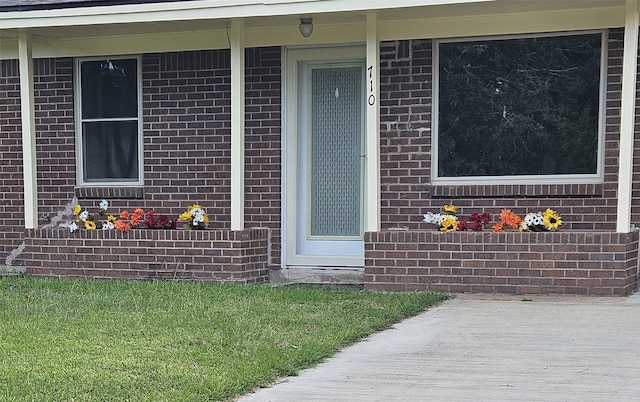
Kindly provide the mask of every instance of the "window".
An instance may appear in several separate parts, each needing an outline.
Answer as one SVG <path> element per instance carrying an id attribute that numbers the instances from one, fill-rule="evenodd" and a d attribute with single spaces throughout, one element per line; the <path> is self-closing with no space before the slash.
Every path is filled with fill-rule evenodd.
<path id="1" fill-rule="evenodd" d="M 458 42 L 441 41 L 436 43 L 434 62 L 434 83 L 437 100 L 434 104 L 434 182 L 467 184 L 488 183 L 568 183 L 601 181 L 601 128 L 603 56 L 603 32 L 574 35 L 525 37 L 489 40 L 483 39 Z"/>
<path id="2" fill-rule="evenodd" d="M 141 184 L 142 157 L 140 83 L 139 58 L 129 58 L 123 59 L 112 58 L 108 59 L 92 59 L 78 60 L 76 71 L 76 82 L 79 86 L 76 90 L 77 103 L 79 175 L 81 184 L 99 185 L 104 184 L 120 184 L 124 185 Z"/>

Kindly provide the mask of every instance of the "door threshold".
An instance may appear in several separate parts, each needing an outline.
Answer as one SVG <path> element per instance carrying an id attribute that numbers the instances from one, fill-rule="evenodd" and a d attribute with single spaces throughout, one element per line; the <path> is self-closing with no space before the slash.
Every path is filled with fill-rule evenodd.
<path id="1" fill-rule="evenodd" d="M 311 285 L 349 287 L 354 287 L 361 288 L 364 284 L 364 267 L 324 267 L 302 266 L 291 266 L 276 270 L 270 271 L 270 276 L 269 280 L 272 285 L 280 286 L 285 285 Z"/>

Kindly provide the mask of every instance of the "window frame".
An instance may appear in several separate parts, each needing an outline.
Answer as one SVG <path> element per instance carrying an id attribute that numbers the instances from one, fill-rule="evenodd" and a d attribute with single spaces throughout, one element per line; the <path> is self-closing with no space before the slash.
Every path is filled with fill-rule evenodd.
<path id="1" fill-rule="evenodd" d="M 144 153 L 143 146 L 143 135 L 142 64 L 142 55 L 121 55 L 119 56 L 100 56 L 76 58 L 74 61 L 74 95 L 76 142 L 76 170 L 77 184 L 82 187 L 121 187 L 142 186 L 144 182 L 143 157 Z M 136 59 L 136 82 L 137 104 L 137 117 L 133 118 L 129 117 L 117 118 L 95 119 L 82 119 L 82 90 L 81 85 L 82 63 L 103 60 L 131 60 Z M 84 158 L 83 151 L 84 147 L 83 138 L 83 122 L 110 121 L 114 122 L 133 121 L 137 121 L 138 145 L 138 178 L 133 180 L 128 179 L 116 180 L 112 179 L 98 180 L 85 180 L 84 171 Z"/>
<path id="2" fill-rule="evenodd" d="M 552 32 L 533 34 L 503 35 L 434 39 L 433 44 L 432 77 L 432 133 L 431 184 L 447 186 L 456 185 L 521 185 L 560 184 L 582 184 L 603 183 L 604 179 L 606 112 L 607 60 L 608 52 L 608 30 L 604 29 L 596 30 Z M 439 100 L 440 96 L 439 88 L 440 48 L 440 43 L 474 42 L 530 38 L 555 37 L 597 34 L 601 35 L 599 98 L 598 124 L 597 165 L 595 173 L 587 174 L 524 175 L 502 176 L 481 176 L 447 177 L 438 175 Z"/>

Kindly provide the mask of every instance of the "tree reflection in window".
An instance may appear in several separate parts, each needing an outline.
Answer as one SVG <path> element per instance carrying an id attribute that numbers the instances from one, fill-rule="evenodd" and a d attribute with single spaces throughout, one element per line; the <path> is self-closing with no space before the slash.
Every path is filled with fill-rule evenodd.
<path id="1" fill-rule="evenodd" d="M 438 47 L 438 167 L 438 177 L 596 174 L 598 165 L 599 105 L 602 34 L 595 34 L 474 41 L 453 43 L 441 42 Z"/>

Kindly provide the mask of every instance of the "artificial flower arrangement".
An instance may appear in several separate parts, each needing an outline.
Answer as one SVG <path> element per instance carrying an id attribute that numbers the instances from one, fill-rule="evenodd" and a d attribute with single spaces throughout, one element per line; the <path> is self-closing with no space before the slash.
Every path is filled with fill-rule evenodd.
<path id="1" fill-rule="evenodd" d="M 457 216 L 458 212 L 458 208 L 454 204 L 449 205 L 445 204 L 441 213 L 435 213 L 429 212 L 424 215 L 424 221 L 438 226 L 440 231 L 446 232 L 463 231 L 471 230 L 474 231 L 478 231 L 482 230 L 484 226 L 490 222 L 490 215 L 485 212 L 481 214 L 475 211 L 471 214 L 468 219 L 463 220 L 459 220 Z"/>
<path id="2" fill-rule="evenodd" d="M 538 232 L 543 231 L 556 231 L 562 223 L 560 215 L 554 210 L 548 208 L 543 212 L 527 213 L 523 219 L 509 209 L 503 209 L 500 214 L 500 222 L 494 224 L 491 229 L 495 232 L 501 232 L 509 230 L 530 231 Z M 457 216 L 458 210 L 455 205 L 444 205 L 442 213 L 428 213 L 424 215 L 424 221 L 433 224 L 438 225 L 440 231 L 448 232 L 472 230 L 475 231 L 481 231 L 490 221 L 490 215 L 486 213 L 479 214 L 475 211 L 470 215 L 468 220 L 459 220 Z"/>
<path id="3" fill-rule="evenodd" d="M 142 222 L 146 228 L 155 229 L 176 229 L 177 219 L 170 219 L 164 215 L 156 216 L 153 210 L 146 212 L 142 209 L 137 207 L 131 214 L 126 210 L 121 211 L 118 216 L 107 214 L 107 210 L 109 206 L 108 201 L 103 199 L 100 203 L 98 213 L 92 214 L 85 208 L 78 204 L 73 208 L 73 216 L 77 219 L 69 225 L 70 232 L 73 232 L 82 228 L 89 230 L 94 230 L 98 229 L 105 230 L 116 230 L 126 232 L 135 227 L 140 227 Z"/>
<path id="4" fill-rule="evenodd" d="M 187 228 L 192 229 L 204 229 L 209 226 L 209 216 L 199 204 L 194 204 L 189 206 L 186 211 L 181 214 L 178 219 L 180 221 L 184 221 Z"/>
<path id="5" fill-rule="evenodd" d="M 493 230 L 496 232 L 501 232 L 510 229 L 516 229 L 520 231 L 531 231 L 535 232 L 550 231 L 556 231 L 562 223 L 562 220 L 559 214 L 555 211 L 549 208 L 548 208 L 543 212 L 535 212 L 526 214 L 524 218 L 522 218 L 514 213 L 510 210 L 502 210 L 500 215 L 501 221 L 493 226 Z"/>

